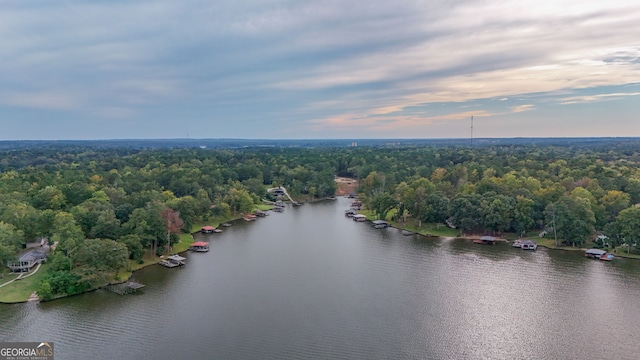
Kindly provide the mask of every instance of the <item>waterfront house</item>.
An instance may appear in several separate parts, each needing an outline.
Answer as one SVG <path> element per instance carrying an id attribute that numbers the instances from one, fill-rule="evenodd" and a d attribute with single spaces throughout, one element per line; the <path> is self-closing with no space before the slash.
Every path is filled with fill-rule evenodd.
<path id="1" fill-rule="evenodd" d="M 8 261 L 7 266 L 14 272 L 27 272 L 31 270 L 35 266 L 43 262 L 46 262 L 47 256 L 45 253 L 37 250 L 32 250 L 28 252 L 23 254 L 15 261 Z"/>

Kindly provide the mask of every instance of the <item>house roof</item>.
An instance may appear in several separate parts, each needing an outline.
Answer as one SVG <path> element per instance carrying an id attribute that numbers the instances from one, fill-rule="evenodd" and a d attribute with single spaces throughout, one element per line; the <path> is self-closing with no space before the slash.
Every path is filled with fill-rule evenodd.
<path id="1" fill-rule="evenodd" d="M 207 231 L 210 231 L 215 230 L 215 227 L 211 226 L 204 226 L 200 229 Z"/>
<path id="2" fill-rule="evenodd" d="M 177 255 L 172 255 L 168 257 L 167 258 L 167 259 L 179 261 L 182 261 L 186 259 L 187 258 Z"/>
<path id="3" fill-rule="evenodd" d="M 521 243 L 522 244 L 533 245 L 537 245 L 536 243 L 530 240 L 526 240 Z"/>
<path id="4" fill-rule="evenodd" d="M 192 246 L 199 247 L 203 247 L 208 246 L 208 244 L 210 243 L 206 242 L 198 241 L 200 242 L 195 242 L 190 245 Z"/>
<path id="5" fill-rule="evenodd" d="M 371 222 L 374 224 L 389 224 L 386 221 L 382 220 L 375 220 Z"/>
<path id="6" fill-rule="evenodd" d="M 605 250 L 597 249 L 590 249 L 586 251 L 586 254 L 599 256 L 603 255 L 607 253 Z"/>
<path id="7" fill-rule="evenodd" d="M 491 236 L 483 236 L 479 239 L 485 241 L 495 241 L 496 239 L 495 237 Z"/>
<path id="8" fill-rule="evenodd" d="M 46 258 L 48 256 L 44 253 L 36 250 L 32 250 L 24 254 L 19 257 L 19 261 L 23 262 L 27 262 L 34 261 L 34 260 Z"/>

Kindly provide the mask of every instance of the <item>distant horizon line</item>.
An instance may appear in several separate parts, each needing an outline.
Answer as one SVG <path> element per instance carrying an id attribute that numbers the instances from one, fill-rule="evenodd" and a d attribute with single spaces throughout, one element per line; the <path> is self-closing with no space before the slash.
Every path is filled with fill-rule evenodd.
<path id="1" fill-rule="evenodd" d="M 0 139 L 0 142 L 59 142 L 106 141 L 173 141 L 177 140 L 182 141 L 198 141 L 225 140 L 274 141 L 325 141 L 329 140 L 334 141 L 360 141 L 383 140 L 405 141 L 418 140 L 472 140 L 468 137 L 449 137 L 427 138 L 247 138 L 235 137 L 213 138 L 196 138 L 187 137 L 183 138 L 117 138 L 95 139 Z M 474 137 L 473 140 L 497 140 L 520 139 L 640 139 L 640 135 L 636 136 L 550 136 L 544 137 L 540 136 L 522 137 L 524 136 L 514 137 Z"/>

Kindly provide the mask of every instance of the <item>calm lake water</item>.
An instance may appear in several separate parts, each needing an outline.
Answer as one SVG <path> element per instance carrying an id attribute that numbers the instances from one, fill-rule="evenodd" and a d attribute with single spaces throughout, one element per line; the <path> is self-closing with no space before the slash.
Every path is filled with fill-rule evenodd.
<path id="1" fill-rule="evenodd" d="M 357 223 L 342 215 L 350 201 L 344 198 L 288 209 L 252 223 L 237 222 L 223 233 L 210 235 L 211 252 L 187 254 L 187 266 L 173 270 L 154 266 L 135 273 L 134 278 L 147 286 L 141 293 L 122 296 L 102 290 L 47 303 L 0 305 L 0 341 L 54 341 L 57 359 L 464 359 L 637 359 L 640 322 L 640 262 L 621 259 L 609 263 L 587 259 L 579 252 L 546 251 L 527 252 L 502 244 L 491 246 L 476 245 L 467 240 L 432 239 L 416 236 L 404 236 L 396 229 L 375 230 L 367 223 Z"/>

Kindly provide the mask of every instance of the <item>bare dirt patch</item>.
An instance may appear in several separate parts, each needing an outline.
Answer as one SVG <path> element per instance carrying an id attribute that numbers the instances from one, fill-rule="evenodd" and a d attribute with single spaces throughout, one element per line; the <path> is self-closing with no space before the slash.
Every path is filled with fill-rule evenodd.
<path id="1" fill-rule="evenodd" d="M 349 195 L 350 193 L 354 193 L 357 191 L 358 185 L 357 180 L 349 178 L 339 177 L 335 179 L 337 187 L 336 195 Z"/>

